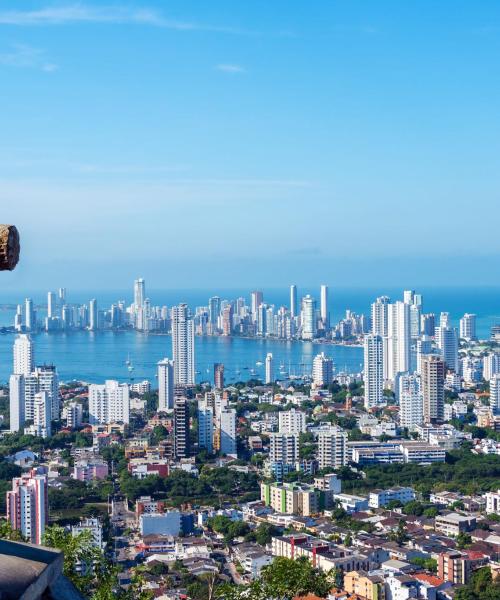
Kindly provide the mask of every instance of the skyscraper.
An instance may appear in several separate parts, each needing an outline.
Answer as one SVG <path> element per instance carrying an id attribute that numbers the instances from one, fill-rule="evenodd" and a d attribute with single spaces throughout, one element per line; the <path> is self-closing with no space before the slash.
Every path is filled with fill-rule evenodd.
<path id="1" fill-rule="evenodd" d="M 263 302 L 263 293 L 260 291 L 252 291 L 251 294 L 251 311 L 253 323 L 257 321 L 257 312 L 259 307 Z"/>
<path id="2" fill-rule="evenodd" d="M 500 415 L 500 374 L 496 373 L 490 380 L 490 407 L 494 415 Z"/>
<path id="3" fill-rule="evenodd" d="M 97 299 L 91 299 L 89 305 L 89 331 L 96 331 L 98 328 L 98 314 Z"/>
<path id="4" fill-rule="evenodd" d="M 386 343 L 386 351 L 384 354 L 384 378 L 394 380 L 397 374 L 409 371 L 410 367 L 410 349 L 411 345 L 410 330 L 410 316 L 409 305 L 403 302 L 398 302 L 388 305 L 388 331 Z"/>
<path id="5" fill-rule="evenodd" d="M 316 301 L 310 295 L 306 295 L 302 300 L 302 339 L 307 340 L 311 340 L 315 338 L 317 329 L 316 324 Z"/>
<path id="6" fill-rule="evenodd" d="M 20 432 L 24 426 L 25 420 L 25 394 L 24 375 L 18 374 L 11 374 L 9 381 L 9 394 L 10 416 L 10 432 Z"/>
<path id="7" fill-rule="evenodd" d="M 210 334 L 216 334 L 218 330 L 218 320 L 220 313 L 220 297 L 214 296 L 209 299 L 209 321 L 211 328 Z"/>
<path id="8" fill-rule="evenodd" d="M 292 318 L 295 318 L 297 315 L 297 287 L 294 283 L 290 287 L 290 313 Z"/>
<path id="9" fill-rule="evenodd" d="M 55 293 L 50 291 L 49 291 L 47 295 L 47 317 L 50 319 L 56 317 L 57 303 L 57 298 Z"/>
<path id="10" fill-rule="evenodd" d="M 476 314 L 465 313 L 460 322 L 460 338 L 461 338 L 467 341 L 471 341 L 476 339 Z"/>
<path id="11" fill-rule="evenodd" d="M 32 432 L 35 436 L 46 438 L 51 436 L 51 404 L 47 393 L 43 391 L 35 394 L 34 403 L 34 414 L 33 425 L 31 426 Z"/>
<path id="12" fill-rule="evenodd" d="M 364 343 L 364 395 L 365 399 L 364 403 L 366 411 L 383 403 L 383 385 L 384 381 L 383 372 L 383 338 L 379 335 L 370 334 L 365 336 Z"/>
<path id="13" fill-rule="evenodd" d="M 157 363 L 158 389 L 158 412 L 164 412 L 174 409 L 174 362 L 166 358 L 165 358 Z"/>
<path id="14" fill-rule="evenodd" d="M 45 392 L 47 396 L 47 406 L 50 407 L 51 420 L 58 420 L 60 416 L 60 410 L 59 387 L 57 371 L 55 365 L 43 365 L 41 366 L 37 366 L 31 376 L 31 378 L 36 378 L 36 393 L 41 392 Z"/>
<path id="15" fill-rule="evenodd" d="M 36 328 L 35 317 L 35 313 L 32 299 L 28 298 L 25 301 L 25 327 L 27 331 L 32 331 Z"/>
<path id="16" fill-rule="evenodd" d="M 416 350 L 416 371 L 420 376 L 422 369 L 422 355 L 432 354 L 432 338 L 427 335 L 422 335 L 417 339 Z"/>
<path id="17" fill-rule="evenodd" d="M 483 357 L 483 376 L 484 380 L 489 381 L 495 375 L 500 372 L 500 353 L 495 353 L 491 352 Z"/>
<path id="18" fill-rule="evenodd" d="M 14 342 L 13 353 L 13 373 L 28 376 L 34 369 L 34 344 L 30 336 L 26 334 L 19 334 Z"/>
<path id="19" fill-rule="evenodd" d="M 435 328 L 435 336 L 436 342 L 447 368 L 457 373 L 459 368 L 458 357 L 458 333 L 456 328 L 450 326 L 448 321 L 446 318 L 445 324 L 440 324 L 440 326 Z"/>
<path id="20" fill-rule="evenodd" d="M 224 364 L 222 363 L 215 363 L 214 366 L 214 387 L 217 389 L 222 390 L 224 387 Z"/>
<path id="21" fill-rule="evenodd" d="M 328 285 L 322 284 L 320 290 L 320 316 L 322 323 L 323 329 L 329 329 L 330 323 L 330 317 L 328 307 Z"/>
<path id="22" fill-rule="evenodd" d="M 143 278 L 139 278 L 134 281 L 134 305 L 136 312 L 138 308 L 143 306 L 146 297 L 145 286 L 145 281 Z"/>
<path id="23" fill-rule="evenodd" d="M 35 469 L 18 477 L 12 479 L 12 490 L 6 493 L 7 519 L 14 530 L 19 530 L 28 541 L 35 544 L 41 544 L 48 521 L 48 492 L 47 475 Z"/>
<path id="24" fill-rule="evenodd" d="M 237 455 L 236 428 L 236 413 L 235 409 L 222 409 L 220 416 L 220 452 L 223 454 L 236 457 Z"/>
<path id="25" fill-rule="evenodd" d="M 404 374 L 399 379 L 399 398 L 400 410 L 399 414 L 400 426 L 413 430 L 415 426 L 422 425 L 424 421 L 423 412 L 423 398 L 421 388 L 421 378 L 417 375 Z"/>
<path id="26" fill-rule="evenodd" d="M 333 381 L 333 360 L 323 352 L 316 355 L 313 361 L 312 375 L 313 383 L 318 386 L 330 385 Z"/>
<path id="27" fill-rule="evenodd" d="M 194 342 L 194 330 L 193 321 L 189 313 L 187 304 L 181 304 L 172 308 L 172 342 L 174 366 L 174 383 L 177 385 L 195 385 Z"/>
<path id="28" fill-rule="evenodd" d="M 175 400 L 174 409 L 174 455 L 176 459 L 187 458 L 190 454 L 189 412 L 189 407 L 186 398 L 179 398 Z"/>
<path id="29" fill-rule="evenodd" d="M 444 418 L 444 386 L 445 364 L 443 358 L 437 355 L 423 355 L 422 360 L 421 387 L 423 399 L 423 415 L 425 423 L 431 423 Z"/>
<path id="30" fill-rule="evenodd" d="M 269 385 L 274 383 L 274 379 L 273 358 L 273 354 L 269 352 L 266 356 L 265 363 L 265 384 Z"/>
<path id="31" fill-rule="evenodd" d="M 371 334 L 378 335 L 384 337 L 388 336 L 388 307 L 390 304 L 390 298 L 386 296 L 383 296 L 376 299 L 376 300 L 371 306 Z"/>
<path id="32" fill-rule="evenodd" d="M 213 449 L 213 427 L 214 411 L 212 406 L 210 406 L 206 400 L 198 401 L 198 443 L 200 449 L 206 449 L 208 453 L 212 453 Z"/>
<path id="33" fill-rule="evenodd" d="M 103 384 L 93 384 L 89 385 L 89 418 L 90 424 L 129 423 L 129 413 L 130 409 L 129 388 L 128 384 L 119 382 L 115 380 L 108 380 Z"/>

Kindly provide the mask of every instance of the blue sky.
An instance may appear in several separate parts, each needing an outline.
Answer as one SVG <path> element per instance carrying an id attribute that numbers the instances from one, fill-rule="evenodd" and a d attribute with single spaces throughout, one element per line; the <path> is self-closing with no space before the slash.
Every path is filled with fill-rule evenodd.
<path id="1" fill-rule="evenodd" d="M 143 274 L 155 288 L 218 287 L 326 283 L 342 285 L 497 284 L 500 276 L 500 4 L 492 1 L 271 1 L 145 2 L 0 2 L 0 220 L 17 223 L 24 241 L 22 263 L 14 273 L 3 276 L 7 288 L 46 287 L 123 288 L 130 279 Z"/>

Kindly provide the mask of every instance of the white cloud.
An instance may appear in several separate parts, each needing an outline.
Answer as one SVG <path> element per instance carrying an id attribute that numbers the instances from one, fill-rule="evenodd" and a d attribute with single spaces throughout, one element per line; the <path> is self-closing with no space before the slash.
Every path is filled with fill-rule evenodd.
<path id="1" fill-rule="evenodd" d="M 219 64 L 215 66 L 216 70 L 228 73 L 236 74 L 237 73 L 241 73 L 245 72 L 245 70 L 241 65 L 233 64 Z"/>
<path id="2" fill-rule="evenodd" d="M 138 24 L 159 27 L 181 31 L 209 31 L 232 34 L 253 35 L 258 33 L 237 28 L 216 26 L 167 18 L 163 14 L 151 9 L 146 8 L 136 9 L 124 6 L 94 6 L 82 4 L 74 4 L 63 6 L 42 8 L 38 10 L 24 11 L 15 10 L 9 11 L 0 11 L 0 25 L 26 26 L 61 25 L 83 23 Z"/>
<path id="3" fill-rule="evenodd" d="M 45 51 L 22 44 L 13 44 L 9 52 L 0 53 L 0 65 L 9 67 L 28 68 L 33 68 L 48 72 L 52 72 L 58 69 L 57 65 L 46 60 Z"/>

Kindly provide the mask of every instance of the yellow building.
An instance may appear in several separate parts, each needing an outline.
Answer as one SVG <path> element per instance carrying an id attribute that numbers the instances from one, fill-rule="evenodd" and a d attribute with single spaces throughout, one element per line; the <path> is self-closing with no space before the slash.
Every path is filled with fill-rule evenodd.
<path id="1" fill-rule="evenodd" d="M 368 600 L 385 600 L 385 591 L 383 578 L 376 576 L 369 576 L 363 571 L 352 571 L 344 574 L 344 589 L 351 594 L 356 594 Z"/>

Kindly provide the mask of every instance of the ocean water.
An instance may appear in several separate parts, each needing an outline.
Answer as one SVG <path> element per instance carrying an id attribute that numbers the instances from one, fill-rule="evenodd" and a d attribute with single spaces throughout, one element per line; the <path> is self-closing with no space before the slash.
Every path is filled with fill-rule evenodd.
<path id="1" fill-rule="evenodd" d="M 137 381 L 147 378 L 154 382 L 156 362 L 166 356 L 171 356 L 171 340 L 169 336 L 145 334 L 134 332 L 75 332 L 53 334 L 40 333 L 34 336 L 36 363 L 48 362 L 56 364 L 62 380 L 79 379 L 91 382 L 100 382 L 107 378 L 114 378 L 125 381 L 132 377 Z M 225 363 L 227 381 L 245 380 L 253 376 L 263 377 L 263 367 L 255 363 L 262 362 L 269 351 L 273 353 L 276 373 L 281 369 L 297 376 L 309 372 L 315 355 L 322 351 L 333 358 L 337 371 L 359 372 L 362 367 L 363 353 L 361 348 L 316 344 L 305 342 L 284 342 L 273 340 L 230 338 L 196 338 L 195 350 L 198 381 L 211 380 L 214 361 Z M 442 311 L 449 312 L 453 323 L 458 326 L 458 319 L 466 312 L 476 313 L 478 336 L 487 339 L 491 325 L 500 322 L 500 288 L 456 288 L 417 289 L 424 296 L 424 311 L 438 314 Z M 370 304 L 377 296 L 387 295 L 393 300 L 402 299 L 402 288 L 390 289 L 335 288 L 330 286 L 329 306 L 332 321 L 337 321 L 344 316 L 346 308 L 358 313 L 369 313 Z M 246 298 L 249 304 L 250 290 L 146 290 L 153 305 L 171 305 L 186 301 L 191 307 L 206 306 L 210 296 L 217 295 L 224 299 Z M 47 292 L 20 290 L 18 294 L 6 296 L 0 292 L 0 305 L 12 305 L 0 311 L 0 326 L 12 325 L 14 316 L 13 306 L 30 296 L 39 307 L 39 314 L 43 316 Z M 82 303 L 96 297 L 100 308 L 105 308 L 122 299 L 129 303 L 132 299 L 132 289 L 99 293 L 67 290 L 67 302 Z M 12 346 L 15 335 L 8 333 L 0 335 L 0 381 L 5 382 L 9 377 L 12 366 Z M 288 289 L 264 290 L 264 301 L 278 306 L 289 304 Z M 319 289 L 298 289 L 298 295 L 312 294 L 319 299 Z M 125 363 L 129 356 L 134 368 L 130 374 Z"/>

